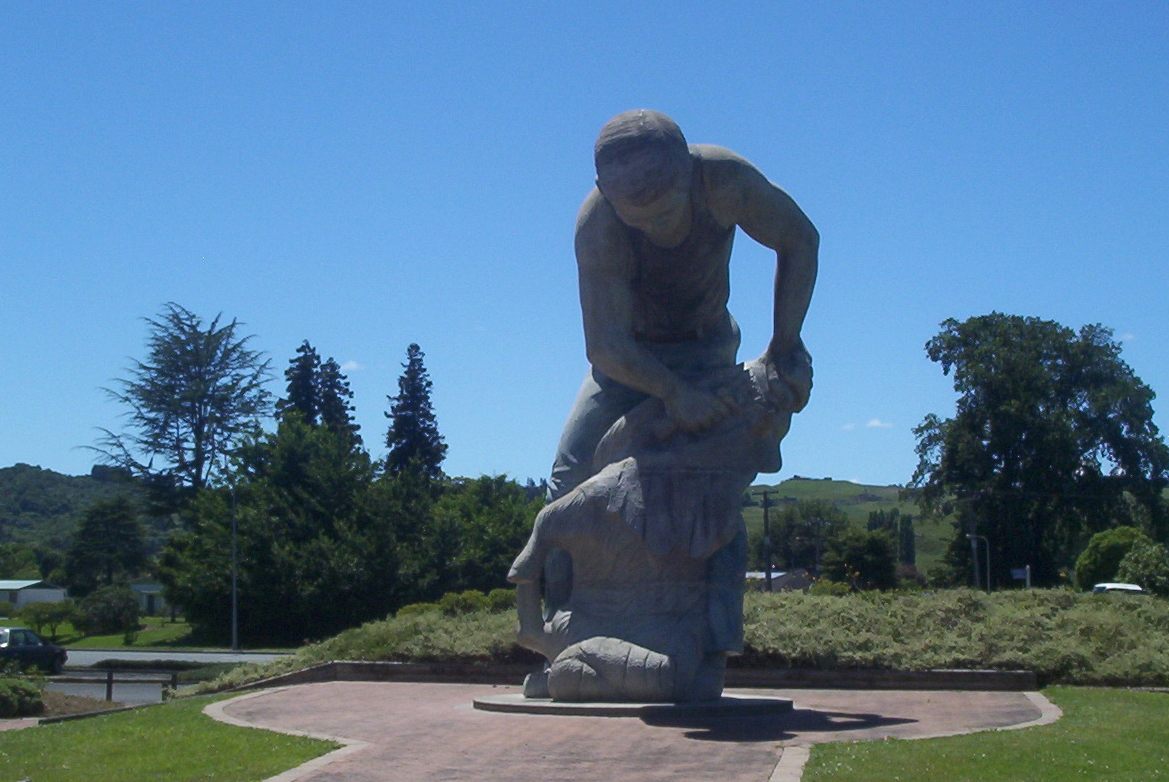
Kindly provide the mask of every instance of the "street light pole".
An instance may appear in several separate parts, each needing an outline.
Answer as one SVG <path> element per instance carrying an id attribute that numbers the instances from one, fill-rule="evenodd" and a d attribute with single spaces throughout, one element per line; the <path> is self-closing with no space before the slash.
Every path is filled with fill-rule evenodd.
<path id="1" fill-rule="evenodd" d="M 768 490 L 763 490 L 763 497 L 764 550 L 765 566 L 765 580 L 767 592 L 772 592 L 772 583 L 771 544 L 769 524 L 769 510 L 770 502 Z"/>
<path id="2" fill-rule="evenodd" d="M 990 580 L 990 574 L 991 570 L 989 541 L 986 536 L 967 533 L 966 537 L 971 540 L 972 548 L 975 554 L 975 564 L 977 564 L 977 545 L 976 540 L 980 540 L 985 544 L 986 556 L 986 562 L 985 566 L 986 574 L 986 584 L 985 588 L 988 593 L 991 591 Z"/>

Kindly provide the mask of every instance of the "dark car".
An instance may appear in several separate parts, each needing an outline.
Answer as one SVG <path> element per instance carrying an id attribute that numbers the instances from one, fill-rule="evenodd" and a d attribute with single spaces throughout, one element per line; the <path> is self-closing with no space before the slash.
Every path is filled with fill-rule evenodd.
<path id="1" fill-rule="evenodd" d="M 34 666 L 53 674 L 60 673 L 67 659 L 67 651 L 58 645 L 43 640 L 34 632 L 26 628 L 12 627 L 0 627 L 0 663 L 14 662 L 22 669 Z"/>

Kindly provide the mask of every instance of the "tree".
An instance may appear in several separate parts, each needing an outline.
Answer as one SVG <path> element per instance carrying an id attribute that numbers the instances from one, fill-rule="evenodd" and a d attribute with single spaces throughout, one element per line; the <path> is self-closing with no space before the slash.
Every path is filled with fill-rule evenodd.
<path id="1" fill-rule="evenodd" d="M 277 417 L 283 419 L 292 412 L 298 413 L 305 422 L 311 425 L 317 424 L 320 411 L 320 399 L 318 393 L 318 378 L 320 371 L 320 357 L 308 340 L 304 340 L 297 350 L 297 355 L 289 361 L 289 366 L 284 372 L 287 385 L 287 397 L 279 400 L 276 404 Z"/>
<path id="2" fill-rule="evenodd" d="M 189 507 L 190 524 L 169 541 L 160 558 L 159 573 L 169 602 L 183 606 L 188 618 L 211 636 L 226 638 L 230 632 L 231 525 L 233 514 L 237 521 L 239 636 L 244 643 L 295 643 L 332 634 L 366 620 L 385 616 L 395 604 L 396 549 L 387 531 L 394 519 L 383 516 L 371 497 L 373 468 L 367 453 L 353 445 L 346 435 L 306 423 L 299 413 L 289 413 L 275 431 L 241 449 L 239 483 L 201 490 Z"/>
<path id="3" fill-rule="evenodd" d="M 360 428 L 353 420 L 352 391 L 349 386 L 348 380 L 332 356 L 322 363 L 315 348 L 306 339 L 297 350 L 297 356 L 291 359 L 285 373 L 287 385 L 287 397 L 279 400 L 276 405 L 277 417 L 283 421 L 293 414 L 299 415 L 302 421 L 312 426 L 321 425 L 348 438 L 356 448 L 361 446 L 361 439 L 358 433 Z"/>
<path id="4" fill-rule="evenodd" d="M 944 420 L 931 413 L 915 430 L 919 463 L 912 481 L 924 514 L 935 519 L 954 513 L 956 530 L 946 559 L 957 567 L 971 559 L 966 533 L 989 538 L 995 582 L 1006 583 L 1010 568 L 1030 564 L 1037 584 L 1052 584 L 1093 532 L 1119 524 L 1140 524 L 1158 538 L 1169 532 L 1161 492 L 1169 480 L 1169 453 L 1152 419 L 1153 393 L 1120 357 L 1120 347 L 1102 325 L 1084 326 L 1078 333 L 1052 321 L 994 313 L 960 322 L 950 319 L 926 346 L 928 356 L 950 374 L 959 397 L 955 417 Z"/>
<path id="5" fill-rule="evenodd" d="M 129 588 L 123 585 L 101 587 L 83 599 L 80 603 L 74 624 L 87 635 L 104 634 L 120 632 L 132 632 L 138 628 L 139 612 L 137 599 Z"/>
<path id="6" fill-rule="evenodd" d="M 890 589 L 896 587 L 896 550 L 894 540 L 887 530 L 864 531 L 855 529 L 848 529 L 833 537 L 828 542 L 823 564 L 823 575 L 830 580 L 850 585 L 854 589 Z"/>
<path id="7" fill-rule="evenodd" d="M 73 594 L 86 595 L 100 585 L 108 586 L 136 575 L 146 564 L 143 534 L 137 513 L 128 499 L 123 496 L 96 503 L 87 510 L 66 556 L 65 569 L 69 586 Z"/>
<path id="8" fill-rule="evenodd" d="M 386 460 L 386 471 L 393 476 L 406 471 L 414 471 L 431 480 L 438 480 L 442 475 L 441 465 L 445 457 L 447 447 L 439 433 L 430 398 L 432 383 L 423 362 L 424 354 L 416 343 L 408 345 L 406 363 L 402 365 L 405 370 L 399 379 L 399 395 L 388 397 L 391 406 L 386 415 L 391 421 L 386 438 L 386 444 L 389 451 Z"/>
<path id="9" fill-rule="evenodd" d="M 352 401 L 353 393 L 349 386 L 348 380 L 334 359 L 330 356 L 321 366 L 318 378 L 318 394 L 320 402 L 320 421 L 321 425 L 344 437 L 356 447 L 361 447 L 362 441 L 359 432 L 360 427 L 353 420 L 354 407 Z"/>
<path id="10" fill-rule="evenodd" d="M 1155 594 L 1169 598 L 1169 550 L 1165 546 L 1146 539 L 1137 541 L 1119 564 L 1116 575 L 1116 580 L 1125 583 L 1134 583 Z"/>
<path id="11" fill-rule="evenodd" d="M 446 534 L 446 540 L 433 540 L 431 551 L 449 553 L 445 559 L 436 558 L 436 569 L 448 580 L 440 581 L 442 592 L 473 589 L 485 592 L 507 586 L 506 575 L 517 552 L 523 549 L 531 532 L 536 515 L 544 503 L 542 497 L 531 497 L 523 486 L 503 476 L 483 476 L 474 480 L 459 480 L 445 490 L 434 507 L 430 532 L 435 537 L 441 532 Z"/>
<path id="12" fill-rule="evenodd" d="M 913 516 L 908 514 L 902 515 L 897 507 L 889 510 L 880 509 L 870 512 L 867 524 L 868 531 L 886 530 L 897 543 L 898 564 L 910 566 L 916 565 L 916 545 Z"/>
<path id="13" fill-rule="evenodd" d="M 223 469 L 224 459 L 244 437 L 258 429 L 258 420 L 268 410 L 269 394 L 264 388 L 270 363 L 248 346 L 251 336 L 239 336 L 240 323 L 234 319 L 224 325 L 219 314 L 206 327 L 200 317 L 174 302 L 166 304 L 157 318 L 146 319 L 149 329 L 147 358 L 134 363 L 128 377 L 118 381 L 118 389 L 106 389 L 113 398 L 128 407 L 128 430 L 119 434 L 106 429 L 98 449 L 110 461 L 152 480 L 152 485 L 198 491 Z"/>
<path id="14" fill-rule="evenodd" d="M 20 618 L 39 634 L 43 634 L 43 629 L 48 627 L 51 641 L 56 642 L 60 625 L 66 622 L 71 622 L 76 618 L 77 610 L 72 600 L 66 600 L 51 602 L 38 602 L 27 605 L 20 611 Z"/>
<path id="15" fill-rule="evenodd" d="M 773 551 L 788 569 L 807 568 L 817 574 L 829 541 L 848 528 L 849 520 L 841 509 L 825 500 L 803 500 L 793 506 L 786 507 L 781 514 L 773 538 L 775 542 Z"/>
<path id="16" fill-rule="evenodd" d="M 1121 562 L 1138 541 L 1148 541 L 1147 537 L 1140 529 L 1130 526 L 1120 526 L 1094 534 L 1087 546 L 1077 559 L 1075 565 L 1075 576 L 1077 584 L 1081 589 L 1090 589 L 1096 583 L 1114 581 Z"/>

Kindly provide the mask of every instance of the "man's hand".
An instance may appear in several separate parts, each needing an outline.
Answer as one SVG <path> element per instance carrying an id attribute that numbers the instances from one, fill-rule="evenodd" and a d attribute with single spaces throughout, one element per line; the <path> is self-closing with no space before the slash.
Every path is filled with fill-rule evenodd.
<path id="1" fill-rule="evenodd" d="M 774 342 L 762 359 L 768 368 L 768 383 L 774 391 L 787 397 L 784 406 L 790 408 L 792 412 L 799 412 L 806 406 L 811 392 L 813 375 L 811 355 L 800 340 L 795 346 L 785 351 L 777 351 Z"/>
<path id="2" fill-rule="evenodd" d="M 664 400 L 667 413 L 676 429 L 689 432 L 698 432 L 709 428 L 728 416 L 734 411 L 734 402 L 728 397 L 715 394 L 686 384 L 681 386 L 675 394 Z"/>

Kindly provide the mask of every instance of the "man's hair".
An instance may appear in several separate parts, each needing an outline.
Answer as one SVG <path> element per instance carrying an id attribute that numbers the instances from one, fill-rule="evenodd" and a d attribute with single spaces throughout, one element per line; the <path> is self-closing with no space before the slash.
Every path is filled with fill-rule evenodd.
<path id="1" fill-rule="evenodd" d="M 603 126 L 595 144 L 594 155 L 598 184 L 606 196 L 643 204 L 651 202 L 689 175 L 691 166 L 688 144 L 677 124 L 664 113 L 645 109 L 636 109 L 619 114 Z"/>

